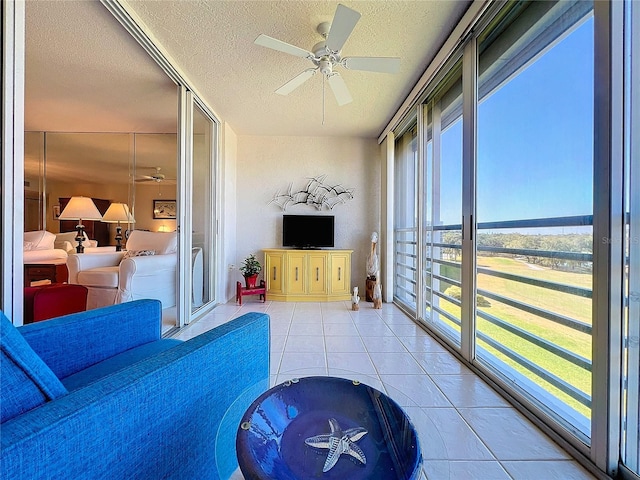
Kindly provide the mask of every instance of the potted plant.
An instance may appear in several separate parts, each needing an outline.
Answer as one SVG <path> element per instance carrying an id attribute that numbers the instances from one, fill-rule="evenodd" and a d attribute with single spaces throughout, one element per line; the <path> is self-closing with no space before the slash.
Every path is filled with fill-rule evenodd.
<path id="1" fill-rule="evenodd" d="M 254 254 L 251 254 L 243 260 L 242 264 L 239 269 L 245 278 L 246 288 L 255 288 L 258 275 L 261 270 L 261 265 L 256 258 Z"/>

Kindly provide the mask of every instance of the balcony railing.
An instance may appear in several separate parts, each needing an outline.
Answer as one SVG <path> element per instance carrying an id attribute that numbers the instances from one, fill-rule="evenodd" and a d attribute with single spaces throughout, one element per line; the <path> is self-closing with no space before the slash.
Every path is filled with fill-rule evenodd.
<path id="1" fill-rule="evenodd" d="M 461 263 L 450 259 L 433 257 L 434 249 L 440 257 L 445 249 L 457 259 L 462 247 L 456 240 L 447 242 L 442 241 L 442 232 L 461 232 L 461 224 L 431 226 L 425 230 L 425 238 L 432 240 L 425 245 L 427 269 L 425 290 L 426 306 L 449 322 L 448 328 L 461 328 L 460 319 L 440 306 L 436 299 L 442 299 L 457 308 L 462 307 L 459 300 L 444 292 L 450 286 L 462 287 L 461 282 L 450 274 L 457 271 L 456 277 L 460 278 Z M 477 224 L 478 236 L 477 253 L 500 257 L 548 259 L 558 262 L 571 262 L 582 265 L 592 265 L 593 257 L 591 253 L 548 249 L 522 248 L 511 248 L 482 245 L 482 232 L 512 230 L 522 234 L 522 229 L 550 229 L 584 227 L 592 227 L 593 216 L 579 216 L 482 223 Z M 571 383 L 571 379 L 563 378 L 528 358 L 511 345 L 496 340 L 495 336 L 478 330 L 476 334 L 477 339 L 509 359 L 523 371 L 529 372 L 528 378 L 537 378 L 553 386 L 588 409 L 591 407 L 591 396 Z M 590 373 L 592 368 L 591 360 L 538 335 L 534 332 L 478 308 L 476 315 L 501 331 L 543 350 L 548 354 L 581 370 Z M 398 299 L 409 307 L 415 308 L 417 284 L 417 229 L 396 229 L 396 281 L 405 286 Z M 476 293 L 485 298 L 548 321 L 555 325 L 590 336 L 593 330 L 590 323 L 540 307 L 505 294 L 478 288 Z M 547 291 L 588 299 L 592 298 L 592 290 L 583 286 L 573 285 L 477 266 L 475 275 L 484 275 L 540 288 L 542 292 Z M 413 300 L 413 306 L 406 302 L 407 297 Z M 406 285 L 411 285 L 414 291 L 407 291 Z M 436 282 L 438 286 L 432 290 L 430 286 Z M 449 274 L 442 274 L 443 270 Z"/>
<path id="2" fill-rule="evenodd" d="M 404 229 L 395 229 L 395 296 L 408 306 L 415 309 L 416 305 L 417 273 L 417 251 L 416 247 L 417 229 L 408 228 Z"/>

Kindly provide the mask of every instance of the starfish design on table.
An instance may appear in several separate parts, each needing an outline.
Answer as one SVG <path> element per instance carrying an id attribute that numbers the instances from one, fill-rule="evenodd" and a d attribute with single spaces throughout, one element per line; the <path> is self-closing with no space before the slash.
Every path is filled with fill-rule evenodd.
<path id="1" fill-rule="evenodd" d="M 347 430 L 343 431 L 338 423 L 335 419 L 331 418 L 329 422 L 331 433 L 318 435 L 305 439 L 305 444 L 315 448 L 330 450 L 323 468 L 323 472 L 328 472 L 337 462 L 340 457 L 343 453 L 350 455 L 362 463 L 366 465 L 366 458 L 364 453 L 360 447 L 354 443 L 368 433 L 364 428 L 360 427 L 351 428 Z"/>

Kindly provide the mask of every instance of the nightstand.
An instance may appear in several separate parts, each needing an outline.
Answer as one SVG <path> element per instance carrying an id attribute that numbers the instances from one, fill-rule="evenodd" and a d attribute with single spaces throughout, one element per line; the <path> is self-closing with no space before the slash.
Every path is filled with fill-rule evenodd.
<path id="1" fill-rule="evenodd" d="M 68 271 L 65 263 L 43 262 L 45 263 L 38 263 L 24 264 L 24 287 L 30 287 L 32 282 L 44 280 L 49 280 L 53 283 L 65 283 L 68 279 Z"/>

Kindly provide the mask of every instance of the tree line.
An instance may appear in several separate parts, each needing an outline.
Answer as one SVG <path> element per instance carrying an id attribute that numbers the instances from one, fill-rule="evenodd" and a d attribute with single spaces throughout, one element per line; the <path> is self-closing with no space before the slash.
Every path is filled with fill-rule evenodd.
<path id="1" fill-rule="evenodd" d="M 535 234 L 507 233 L 479 233 L 477 237 L 477 244 L 479 251 L 479 255 L 488 256 L 499 256 L 513 258 L 514 254 L 510 252 L 499 252 L 483 251 L 481 247 L 490 247 L 496 249 L 509 249 L 522 250 L 521 254 L 515 254 L 515 257 L 530 263 L 558 270 L 585 272 L 591 272 L 592 267 L 591 262 L 564 258 L 563 253 L 584 253 L 591 254 L 593 250 L 593 237 L 591 233 L 574 234 Z M 436 243 L 442 243 L 450 245 L 461 245 L 461 235 L 459 231 L 441 233 L 441 241 L 436 240 Z M 455 261 L 459 261 L 461 253 L 461 248 L 448 247 L 442 249 L 444 256 Z M 555 252 L 557 255 L 549 257 L 536 255 L 535 251 Z"/>

